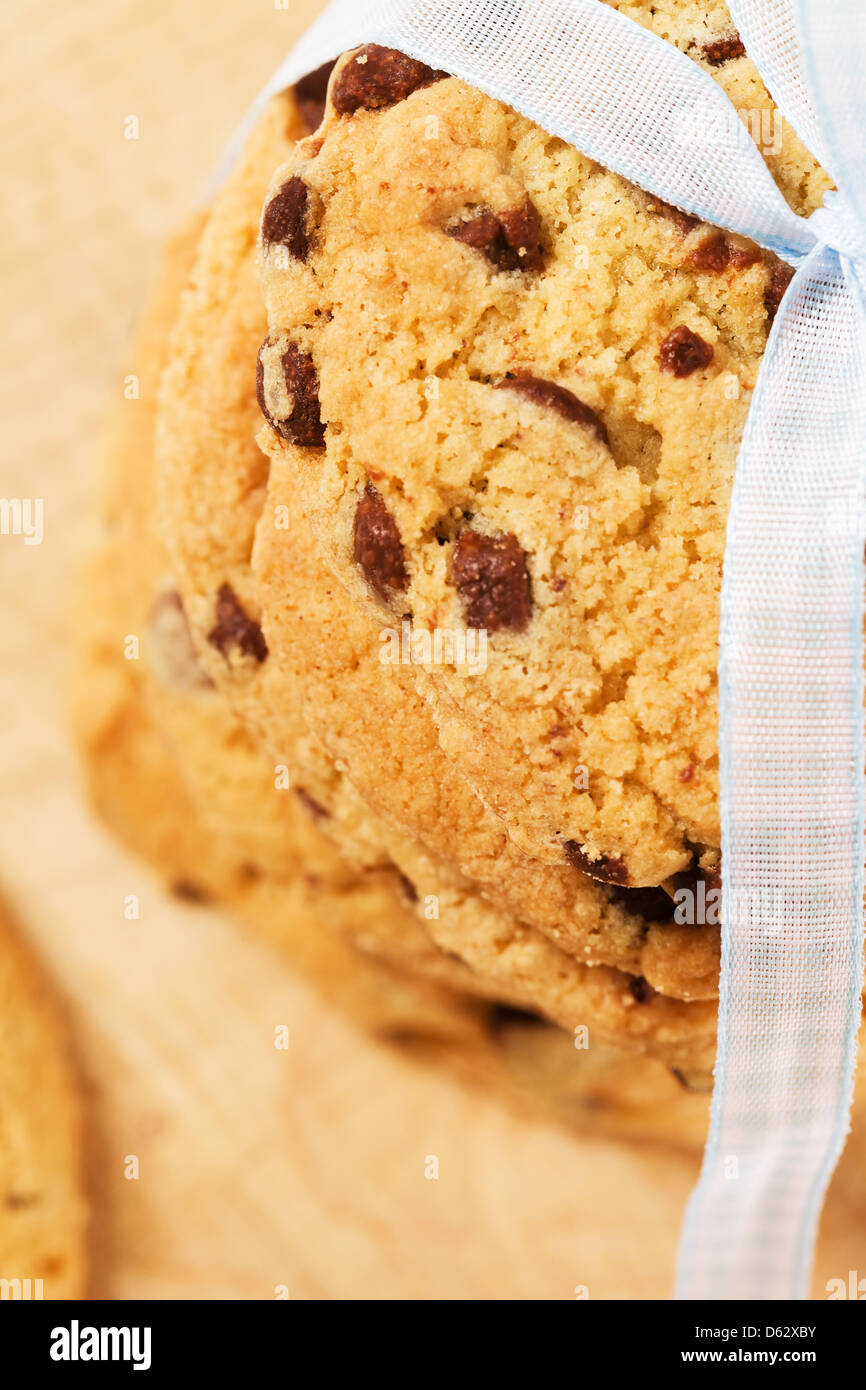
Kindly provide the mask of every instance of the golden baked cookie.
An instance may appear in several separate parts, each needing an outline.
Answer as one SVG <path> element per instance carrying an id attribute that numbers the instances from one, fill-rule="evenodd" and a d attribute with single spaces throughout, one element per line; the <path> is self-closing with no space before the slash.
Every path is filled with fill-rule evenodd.
<path id="1" fill-rule="evenodd" d="M 454 865 L 495 904 L 542 931 L 561 949 L 588 963 L 611 965 L 644 979 L 660 993 L 687 1000 L 714 998 L 718 971 L 718 930 L 672 924 L 670 898 L 662 892 L 645 895 L 597 885 L 572 866 L 534 863 L 509 841 L 497 817 L 485 808 L 439 749 L 435 726 L 405 667 L 381 664 L 381 625 L 348 608 L 330 582 L 288 486 L 286 468 L 276 467 L 267 500 L 268 466 L 251 441 L 257 417 L 247 355 L 264 328 L 252 247 L 263 187 L 285 144 L 285 124 L 276 105 L 263 117 L 243 161 L 219 200 L 205 238 L 164 385 L 160 428 L 163 495 L 169 541 L 203 662 L 251 728 L 264 730 L 278 758 L 307 764 L 306 787 L 320 805 L 338 793 L 324 788 L 321 764 L 315 788 L 310 784 L 309 763 L 314 752 L 299 726 L 300 710 L 368 803 L 398 831 L 419 839 L 437 858 Z M 257 526 L 261 561 L 267 565 L 274 653 L 258 623 L 262 601 L 249 566 Z M 328 829 L 337 832 L 341 818 L 331 818 Z M 379 707 L 381 717 L 370 720 L 370 707 Z"/>
<path id="2" fill-rule="evenodd" d="M 11 925 L 0 902 L 0 1300 L 83 1299 L 87 1272 L 86 1239 L 87 1211 L 83 1188 L 82 1123 L 79 1083 L 58 1001 Z"/>
<path id="3" fill-rule="evenodd" d="M 715 1012 L 712 1002 L 687 1004 L 654 991 L 644 978 L 574 960 L 535 927 L 488 901 L 437 845 L 427 846 L 393 822 L 385 824 L 355 796 L 341 760 L 334 762 L 299 727 L 306 667 L 299 651 L 295 679 L 273 658 L 258 619 L 259 601 L 250 562 L 257 522 L 272 523 L 265 501 L 268 467 L 251 442 L 255 409 L 246 353 L 259 309 L 252 250 L 256 221 L 255 183 L 279 144 L 281 124 L 271 111 L 253 136 L 247 156 L 218 200 L 203 238 L 192 283 L 174 334 L 170 361 L 163 380 L 158 434 L 166 529 L 173 563 L 202 662 L 214 682 L 227 692 L 250 728 L 262 732 L 267 721 L 273 758 L 293 771 L 322 812 L 320 825 L 348 855 L 360 839 L 367 854 L 376 844 L 409 883 L 426 931 L 445 953 L 465 959 L 483 988 L 525 1008 L 540 1011 L 570 1029 L 590 1025 L 602 1039 L 659 1055 L 677 1066 L 706 1068 L 713 1051 Z M 313 618 L 323 595 L 299 560 L 293 586 Z M 602 911 L 611 909 L 608 892 L 583 879 L 586 898 Z M 292 512 L 291 534 L 303 537 L 303 516 Z M 484 809 L 469 795 L 468 820 Z M 492 817 L 489 830 L 507 847 L 507 841 Z M 639 941 L 643 923 L 631 927 Z M 278 727 L 268 716 L 279 710 Z"/>
<path id="4" fill-rule="evenodd" d="M 257 359 L 266 448 L 293 468 L 327 562 L 356 604 L 387 630 L 408 624 L 412 671 L 435 714 L 443 749 L 527 854 L 621 886 L 656 886 L 682 873 L 713 875 L 719 847 L 716 667 L 721 560 L 734 463 L 785 268 L 754 246 L 665 206 L 490 97 L 373 44 L 335 66 L 324 123 L 275 174 L 261 218 L 261 256 L 270 330 Z M 743 64 L 743 96 L 754 91 L 754 71 L 744 58 L 723 62 L 704 22 L 683 45 L 718 75 Z M 799 169 L 799 201 L 813 207 L 827 182 L 807 156 L 788 146 L 785 182 Z M 683 36 L 701 7 L 671 6 L 671 23 L 644 11 L 657 30 Z"/>
<path id="5" fill-rule="evenodd" d="M 177 596 L 169 586 L 167 561 L 154 521 L 153 436 L 157 377 L 166 351 L 168 330 L 192 264 L 201 225 L 199 218 L 174 239 L 140 337 L 136 360 L 142 382 L 142 400 L 119 411 L 107 456 L 103 543 L 82 577 L 76 610 L 79 653 L 75 707 L 91 796 L 107 824 L 183 898 L 223 903 L 304 972 L 326 996 L 377 1037 L 427 1061 L 445 1062 L 467 1079 L 496 1089 L 534 1111 L 592 1132 L 632 1135 L 681 1144 L 700 1143 L 706 1117 L 706 1099 L 683 1088 L 688 1080 L 703 1084 L 703 1076 L 683 1073 L 681 1081 L 651 1058 L 623 1057 L 591 1036 L 589 1049 L 576 1050 L 568 1035 L 518 1010 L 469 996 L 484 986 L 456 959 L 433 947 L 405 899 L 407 888 L 394 867 L 354 872 L 321 833 L 305 796 L 274 795 L 272 765 L 245 734 L 197 663 Z M 126 659 L 130 637 L 141 637 L 137 659 Z"/>

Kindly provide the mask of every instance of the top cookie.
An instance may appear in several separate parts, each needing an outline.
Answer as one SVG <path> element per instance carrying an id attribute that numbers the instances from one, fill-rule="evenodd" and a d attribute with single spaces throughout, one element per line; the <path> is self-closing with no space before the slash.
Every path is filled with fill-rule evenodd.
<path id="1" fill-rule="evenodd" d="M 319 823 L 349 854 L 359 834 L 403 873 L 419 918 L 446 960 L 458 955 L 501 998 L 541 1010 L 570 1027 L 591 1019 L 597 1032 L 640 1050 L 656 1049 L 676 1066 L 703 1064 L 712 1050 L 716 964 L 712 929 L 694 933 L 701 964 L 685 945 L 677 951 L 675 929 L 655 931 L 605 889 L 564 865 L 548 875 L 557 881 L 548 895 L 542 873 L 532 872 L 519 904 L 514 902 L 518 854 L 464 783 L 441 775 L 441 805 L 426 774 L 423 786 L 412 776 L 413 758 L 400 756 L 396 740 L 417 741 L 422 767 L 433 768 L 440 750 L 413 688 L 393 689 L 395 717 L 386 719 L 395 759 L 381 753 L 377 764 L 395 798 L 406 795 L 412 810 L 351 798 L 355 774 L 367 794 L 366 749 L 352 734 L 343 743 L 299 737 L 298 727 L 323 700 L 316 648 L 331 630 L 337 639 L 326 686 L 333 725 L 354 730 L 356 705 L 370 708 L 365 671 L 351 679 L 365 640 L 365 624 L 356 653 L 339 624 L 339 588 L 320 564 L 284 469 L 268 469 L 253 440 L 258 414 L 251 364 L 266 328 L 255 260 L 256 231 L 268 178 L 284 150 L 283 118 L 278 100 L 264 114 L 239 165 L 214 206 L 175 332 L 161 391 L 158 452 L 163 510 L 175 577 L 204 668 L 258 734 L 272 711 L 266 742 L 319 806 Z M 276 545 L 273 576 L 282 575 L 281 593 L 293 601 L 288 626 L 279 623 L 262 570 L 250 564 L 255 550 L 264 557 L 268 538 Z M 298 624 L 306 619 L 314 629 L 309 647 L 293 641 L 296 605 Z M 389 678 L 372 653 L 370 678 Z M 550 922 L 555 903 L 562 903 L 561 922 Z M 467 857 L 451 851 L 461 840 L 468 843 Z M 571 935 L 570 903 L 579 928 Z"/>
<path id="2" fill-rule="evenodd" d="M 406 58 L 369 46 L 336 65 L 323 126 L 276 174 L 263 212 L 261 253 L 270 332 L 258 361 L 268 452 L 290 463 L 329 564 L 357 604 L 378 615 L 383 631 L 410 622 L 415 677 L 434 710 L 443 746 L 522 849 L 549 862 L 568 862 L 607 882 L 651 886 L 699 863 L 711 870 L 719 844 L 716 678 L 719 591 L 726 519 L 735 460 L 772 315 L 787 278 L 785 269 L 754 246 L 666 207 L 488 96 Z M 703 29 L 699 55 L 716 75 L 725 67 Z M 800 181 L 823 187 L 812 161 Z M 754 71 L 736 52 L 729 62 Z"/>

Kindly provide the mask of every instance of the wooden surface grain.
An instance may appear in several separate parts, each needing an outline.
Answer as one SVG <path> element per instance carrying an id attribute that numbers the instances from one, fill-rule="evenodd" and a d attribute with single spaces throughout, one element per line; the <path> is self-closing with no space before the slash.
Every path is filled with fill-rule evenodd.
<path id="1" fill-rule="evenodd" d="M 64 720 L 65 602 L 76 559 L 86 545 L 102 419 L 122 388 L 128 341 L 162 238 L 187 208 L 245 107 L 319 5 L 299 0 L 280 9 L 270 0 L 41 0 L 5 0 L 0 18 L 3 83 L 0 144 L 6 153 L 0 248 L 5 326 L 0 345 L 1 496 L 44 498 L 45 536 L 41 547 L 0 536 L 0 884 L 68 1000 L 88 1093 L 94 1294 L 98 1296 L 272 1298 L 278 1285 L 303 1298 L 569 1299 L 582 1284 L 592 1297 L 663 1298 L 669 1295 L 681 1210 L 697 1171 L 685 1154 L 588 1141 L 512 1114 L 499 1103 L 381 1049 L 358 1034 L 257 943 L 212 913 L 174 904 L 95 826 L 84 809 Z M 815 1289 L 854 1268 L 866 1275 L 863 1139 L 858 1130 L 835 1184 L 825 1223 Z M 141 921 L 126 922 L 122 907 L 129 892 L 142 896 Z M 272 1030 L 281 1022 L 291 1027 L 291 1049 L 275 1051 Z M 439 1180 L 425 1178 L 425 1159 L 439 1157 Z M 129 116 L 139 119 L 139 139 L 123 138 Z M 130 1155 L 138 1159 L 138 1177 L 128 1177 Z"/>

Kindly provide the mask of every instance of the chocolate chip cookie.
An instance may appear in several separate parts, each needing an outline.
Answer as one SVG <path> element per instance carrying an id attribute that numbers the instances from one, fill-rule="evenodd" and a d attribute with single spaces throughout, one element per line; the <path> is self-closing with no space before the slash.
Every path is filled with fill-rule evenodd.
<path id="1" fill-rule="evenodd" d="M 373 863 L 366 842 L 355 843 L 359 872 L 334 850 L 321 827 L 346 819 L 338 798 L 324 806 L 302 782 L 277 791 L 273 764 L 244 732 L 201 665 L 160 538 L 153 486 L 154 386 L 167 346 L 167 327 L 188 274 L 199 228 L 194 225 L 171 247 L 164 281 L 152 307 L 138 352 L 143 396 L 135 411 L 122 407 L 109 453 L 103 546 L 84 576 L 77 610 L 83 658 L 78 681 L 77 717 L 93 800 L 116 833 L 150 860 L 182 899 L 223 903 L 268 939 L 375 1034 L 427 1058 L 446 1060 L 466 1076 L 497 1086 L 542 1110 L 594 1130 L 649 1134 L 688 1142 L 703 1126 L 705 1106 L 656 1061 L 632 1057 L 621 1106 L 617 1100 L 620 1063 L 600 1042 L 605 1032 L 620 1030 L 613 1012 L 622 994 L 636 1004 L 633 982 L 610 972 L 589 973 L 590 987 L 576 977 L 552 1004 L 591 1026 L 592 1047 L 578 1052 L 569 1037 L 510 1006 L 521 999 L 520 969 L 536 974 L 531 942 L 501 979 L 470 970 L 457 955 L 435 944 L 421 926 L 419 891 L 383 851 Z M 677 1017 L 683 1006 L 644 1012 L 646 1027 L 633 1030 L 637 1047 L 647 1029 L 659 1032 L 662 1055 L 706 1074 L 707 1034 L 701 1038 L 703 1061 Z M 442 915 L 463 950 L 483 962 L 487 947 L 481 916 L 449 890 Z M 424 861 L 410 856 L 402 860 L 425 890 L 434 888 Z M 515 958 L 521 948 L 513 935 L 500 944 Z M 486 1004 L 475 993 L 507 1002 Z M 326 799 L 331 788 L 312 785 Z"/>
<path id="2" fill-rule="evenodd" d="M 566 864 L 616 888 L 650 887 L 716 871 L 719 845 L 716 668 L 721 559 L 734 464 L 772 315 L 787 278 L 785 268 L 754 246 L 661 204 L 489 97 L 437 72 L 403 72 L 386 100 L 389 56 L 371 45 L 336 65 L 323 126 L 278 170 L 265 201 L 260 247 L 270 330 L 257 356 L 258 392 L 269 455 L 295 470 L 306 512 L 348 599 L 386 630 L 408 625 L 418 656 L 411 673 L 434 713 L 444 751 L 526 854 L 555 866 Z M 745 88 L 755 89 L 748 60 L 713 47 L 706 21 L 684 42 L 691 9 L 682 5 L 670 33 L 720 78 L 742 64 Z M 802 156 L 798 197 L 812 207 L 827 181 Z M 775 167 L 790 180 L 790 140 Z M 483 647 L 484 671 L 466 657 Z"/>
<path id="3" fill-rule="evenodd" d="M 216 639 L 228 584 L 248 623 L 261 627 L 262 600 L 250 562 L 257 532 L 274 524 L 264 489 L 268 482 L 252 440 L 256 406 L 245 353 L 256 314 L 255 268 L 243 226 L 255 225 L 255 201 L 237 193 L 251 183 L 250 165 L 243 165 L 215 208 L 177 328 L 163 384 L 159 447 L 167 533 L 185 604 L 205 669 L 260 735 L 269 731 L 272 756 L 297 770 L 321 810 L 324 833 L 341 833 L 352 782 L 344 777 L 338 798 L 321 770 L 321 752 L 298 737 L 299 683 L 277 658 L 265 626 L 256 653 Z M 562 949 L 530 923 L 488 901 L 451 859 L 441 838 L 423 848 L 394 820 L 385 826 L 372 806 L 365 817 L 361 808 L 354 824 L 363 824 L 368 845 L 378 832 L 382 849 L 410 883 L 430 936 L 446 951 L 468 961 L 476 977 L 525 1007 L 539 1009 L 571 1029 L 586 1021 L 588 1008 L 604 1036 L 641 1048 L 662 1048 L 666 1056 L 693 1050 L 705 1058 L 714 1027 L 713 1003 L 684 1004 L 640 983 L 640 974 L 591 966 Z M 613 916 L 611 894 L 569 868 L 563 873 L 580 887 L 563 890 L 574 903 L 584 893 L 586 952 L 592 952 L 607 910 Z M 301 563 L 289 560 L 287 573 L 311 616 L 321 602 L 326 572 L 317 580 Z M 450 846 L 474 833 L 469 827 L 487 813 L 465 787 L 460 821 L 448 827 L 448 811 L 435 835 L 448 833 Z M 495 883 L 499 847 L 514 854 L 494 817 L 488 819 L 476 852 L 489 854 L 488 882 Z M 632 940 L 632 958 L 637 960 L 646 923 L 626 912 L 619 921 Z M 430 796 L 390 770 L 383 780 L 410 799 Z M 287 509 L 292 536 L 303 537 L 304 517 L 290 505 Z M 248 158 L 262 164 L 259 142 L 270 139 L 265 125 L 255 138 Z M 424 747 L 439 755 L 431 724 L 421 725 Z M 701 981 L 705 996 L 715 990 L 713 978 Z M 355 691 L 355 708 L 364 709 L 364 691 Z M 421 718 L 423 710 L 409 685 L 407 691 Z M 347 764 L 338 759 L 332 770 L 340 776 Z M 269 721 L 271 711 L 279 711 L 279 727 Z M 297 666 L 303 686 L 304 661 Z M 568 941 L 567 917 L 561 936 Z"/>

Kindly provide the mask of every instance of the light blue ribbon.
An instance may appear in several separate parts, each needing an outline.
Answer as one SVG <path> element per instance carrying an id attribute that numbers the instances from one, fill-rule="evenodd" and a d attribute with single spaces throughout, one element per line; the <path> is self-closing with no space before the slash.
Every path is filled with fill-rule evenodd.
<path id="1" fill-rule="evenodd" d="M 677 1289 L 682 1298 L 779 1298 L 805 1295 L 820 1205 L 846 1135 L 852 1093 L 862 983 L 864 851 L 862 632 L 866 519 L 866 13 L 860 0 L 730 0 L 734 20 L 780 109 L 837 183 L 838 191 L 807 221 L 790 210 L 720 85 L 687 56 L 597 0 L 372 0 L 337 0 L 300 42 L 257 103 L 345 49 L 370 40 L 397 47 L 490 93 L 626 178 L 706 221 L 749 236 L 799 269 L 770 337 L 738 463 L 728 533 L 722 606 L 720 747 L 722 760 L 723 940 L 719 1041 L 711 1128 L 701 1180 L 689 1205 Z"/>

